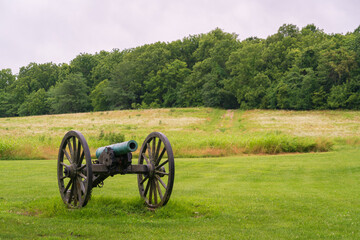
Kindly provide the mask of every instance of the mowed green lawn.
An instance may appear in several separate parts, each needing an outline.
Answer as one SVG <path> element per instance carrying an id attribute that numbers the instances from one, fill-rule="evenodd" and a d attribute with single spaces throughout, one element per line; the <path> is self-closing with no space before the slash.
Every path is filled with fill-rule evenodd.
<path id="1" fill-rule="evenodd" d="M 55 160 L 0 161 L 0 239 L 35 239 L 39 238 L 54 239 L 243 239 L 360 239 L 360 149 L 353 147 L 333 152 L 261 156 L 246 156 L 217 158 L 175 159 L 176 167 L 175 183 L 173 193 L 167 206 L 154 212 L 147 210 L 140 199 L 135 175 L 116 176 L 106 180 L 103 188 L 94 188 L 92 198 L 85 208 L 76 210 L 66 209 L 58 192 Z"/>

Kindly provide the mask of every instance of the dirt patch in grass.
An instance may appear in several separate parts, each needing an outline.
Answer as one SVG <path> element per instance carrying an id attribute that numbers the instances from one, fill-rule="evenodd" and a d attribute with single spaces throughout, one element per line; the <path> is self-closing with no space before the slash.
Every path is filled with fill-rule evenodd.
<path id="1" fill-rule="evenodd" d="M 42 214 L 43 213 L 39 210 L 28 211 L 26 210 L 10 210 L 7 212 L 12 213 L 14 213 L 18 215 L 27 216 L 38 216 Z"/>

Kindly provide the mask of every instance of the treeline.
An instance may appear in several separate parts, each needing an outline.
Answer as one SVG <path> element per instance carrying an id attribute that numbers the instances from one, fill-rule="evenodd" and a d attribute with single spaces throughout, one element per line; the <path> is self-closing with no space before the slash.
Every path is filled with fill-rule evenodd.
<path id="1" fill-rule="evenodd" d="M 69 64 L 59 64 L 49 63 L 41 64 L 33 63 L 21 68 L 16 76 L 8 69 L 0 70 L 0 116 L 3 117 L 122 109 L 141 108 L 206 106 L 210 107 L 251 109 L 255 108 L 270 109 L 293 109 L 297 110 L 320 109 L 360 109 L 360 25 L 354 32 L 345 34 L 327 34 L 312 24 L 300 29 L 296 25 L 288 24 L 280 27 L 278 32 L 264 39 L 254 37 L 239 41 L 236 34 L 226 33 L 220 29 L 216 29 L 206 34 L 193 35 L 180 40 L 168 43 L 160 42 L 131 49 L 104 51 L 94 54 L 83 53 L 74 58 Z"/>

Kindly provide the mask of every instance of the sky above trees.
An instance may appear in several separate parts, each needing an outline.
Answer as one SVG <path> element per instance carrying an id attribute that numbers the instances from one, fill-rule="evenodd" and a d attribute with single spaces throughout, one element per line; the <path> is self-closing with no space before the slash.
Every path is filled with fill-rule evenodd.
<path id="1" fill-rule="evenodd" d="M 0 69 L 10 68 L 16 74 L 21 66 L 26 66 L 29 62 L 46 63 L 44 62 L 68 63 L 80 53 L 94 53 L 103 50 L 110 51 L 115 48 L 122 50 L 159 41 L 171 42 L 189 35 L 209 32 L 217 27 L 227 32 L 236 32 L 241 40 L 253 36 L 264 38 L 276 32 L 279 26 L 285 23 L 290 23 L 302 27 L 312 23 L 327 33 L 344 33 L 352 31 L 359 26 L 360 22 L 360 0 L 310 0 L 292 1 L 280 0 L 276 1 L 256 0 L 252 1 L 238 0 L 207 1 L 203 0 L 197 1 L 192 0 L 176 1 L 159 0 L 149 1 L 100 0 L 96 1 L 81 0 L 77 1 L 23 0 L 16 0 L 10 1 L 0 0 Z"/>

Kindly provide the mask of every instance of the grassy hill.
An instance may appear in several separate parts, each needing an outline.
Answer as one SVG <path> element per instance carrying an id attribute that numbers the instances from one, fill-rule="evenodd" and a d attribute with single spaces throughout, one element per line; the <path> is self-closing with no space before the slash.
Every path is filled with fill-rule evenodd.
<path id="1" fill-rule="evenodd" d="M 347 145 L 356 145 L 360 143 L 360 111 L 295 111 L 253 110 L 249 111 L 233 110 L 224 110 L 208 108 L 174 108 L 168 109 L 131 110 L 54 115 L 8 118 L 0 118 L 0 159 L 51 159 L 56 158 L 61 139 L 68 130 L 80 130 L 87 140 L 93 156 L 97 147 L 114 143 L 117 137 L 123 134 L 126 140 L 134 139 L 141 145 L 146 136 L 151 132 L 156 131 L 163 132 L 169 139 L 174 149 L 175 157 L 206 157 L 227 156 L 243 154 L 270 154 L 290 152 L 300 152 L 327 151 L 335 147 Z"/>

